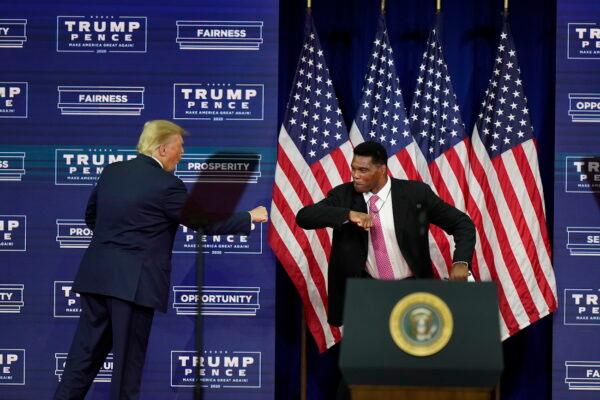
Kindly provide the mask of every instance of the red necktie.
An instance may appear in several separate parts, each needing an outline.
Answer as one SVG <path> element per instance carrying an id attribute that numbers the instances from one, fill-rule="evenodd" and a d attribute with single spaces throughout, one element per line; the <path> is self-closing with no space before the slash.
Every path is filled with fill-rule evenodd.
<path id="1" fill-rule="evenodd" d="M 369 200 L 369 211 L 373 219 L 373 224 L 369 231 L 374 252 L 376 264 L 379 276 L 379 279 L 390 280 L 394 280 L 394 275 L 390 259 L 387 250 L 380 218 L 378 209 L 375 204 L 379 199 L 378 195 L 373 195 Z"/>

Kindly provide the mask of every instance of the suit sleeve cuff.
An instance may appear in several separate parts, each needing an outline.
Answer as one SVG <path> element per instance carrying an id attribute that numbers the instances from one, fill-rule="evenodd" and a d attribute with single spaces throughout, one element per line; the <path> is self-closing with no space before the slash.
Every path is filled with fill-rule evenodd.
<path id="1" fill-rule="evenodd" d="M 463 264 L 467 266 L 469 273 L 470 276 L 471 272 L 471 266 L 468 262 L 464 261 L 456 261 L 452 263 L 452 267 L 453 267 L 457 264 Z"/>

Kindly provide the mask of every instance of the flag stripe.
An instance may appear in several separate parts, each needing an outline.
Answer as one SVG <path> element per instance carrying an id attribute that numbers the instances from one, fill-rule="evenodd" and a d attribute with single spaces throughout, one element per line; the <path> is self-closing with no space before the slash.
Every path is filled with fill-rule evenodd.
<path id="1" fill-rule="evenodd" d="M 443 200 L 449 204 L 454 205 L 454 199 L 448 187 L 440 170 L 439 166 L 436 162 L 432 162 L 428 167 L 429 172 L 432 180 L 432 184 L 436 187 L 439 197 Z"/>
<path id="2" fill-rule="evenodd" d="M 488 213 L 483 192 L 477 179 L 470 179 L 469 184 L 468 212 L 472 219 L 477 229 L 476 258 L 478 262 L 473 272 L 481 280 L 491 280 L 504 283 L 497 285 L 499 297 L 499 305 L 503 322 L 502 339 L 506 338 L 508 334 L 518 331 L 519 325 L 512 310 L 520 310 L 519 313 L 525 313 L 509 274 L 501 251 L 496 251 L 492 249 L 499 249 L 500 245 L 495 230 L 490 224 L 493 219 Z M 472 155 L 470 165 L 475 170 L 482 170 L 481 165 L 476 157 Z M 477 128 L 475 127 L 473 135 L 474 141 L 479 143 Z M 487 221 L 488 229 L 484 229 L 484 221 Z M 495 204 L 490 205 L 495 208 Z"/>
<path id="3" fill-rule="evenodd" d="M 518 319 L 518 316 L 526 315 L 518 290 L 513 280 L 511 271 L 506 265 L 515 265 L 514 257 L 506 239 L 506 234 L 500 220 L 495 200 L 491 195 L 491 191 L 484 172 L 484 168 L 480 163 L 478 158 L 475 156 L 470 158 L 470 167 L 474 174 L 474 180 L 470 182 L 470 191 L 473 196 L 474 204 L 469 205 L 470 213 L 479 233 L 484 252 L 484 256 L 479 258 L 486 261 L 486 266 L 493 281 L 501 283 L 497 286 L 507 293 L 505 297 L 508 305 L 500 298 L 500 310 L 510 335 L 518 331 L 520 326 L 529 320 Z M 486 246 L 489 242 L 492 257 L 485 256 Z M 478 142 L 475 131 L 473 138 L 474 143 Z M 477 218 L 477 212 L 481 212 L 481 218 Z M 478 145 L 474 144 L 474 150 Z"/>
<path id="4" fill-rule="evenodd" d="M 509 217 L 510 213 L 507 208 L 504 196 L 500 189 L 500 183 L 497 178 L 494 168 L 489 159 L 483 159 L 487 165 L 483 167 L 478 161 L 478 157 L 486 157 L 487 153 L 482 147 L 478 146 L 481 142 L 472 137 L 476 156 L 470 161 L 470 166 L 484 193 L 483 200 L 487 211 L 491 218 L 487 221 L 493 224 L 489 227 L 497 236 L 498 244 L 495 248 L 497 252 L 501 252 L 503 260 L 522 306 L 522 312 L 528 318 L 524 319 L 522 314 L 513 308 L 520 327 L 527 323 L 534 317 L 536 310 L 530 293 L 525 282 L 519 266 L 522 259 L 519 255 L 523 250 L 517 247 L 523 244 L 517 243 L 517 233 Z"/>
<path id="5" fill-rule="evenodd" d="M 311 204 L 313 201 L 308 194 L 295 168 L 297 164 L 292 165 L 285 151 L 282 148 L 278 157 L 278 162 L 281 172 L 276 171 L 276 184 L 282 192 L 286 194 L 278 204 L 284 204 L 289 207 L 292 203 L 291 211 L 295 214 L 302 208 L 304 204 Z M 328 259 L 331 249 L 331 235 L 324 229 L 318 229 L 309 234 L 311 237 L 311 243 L 313 243 L 313 251 L 318 252 L 322 252 L 324 258 Z M 293 201 L 297 198 L 293 195 L 300 193 L 303 195 L 298 195 L 298 201 Z M 314 233 L 317 237 L 316 242 L 312 236 Z M 291 182 L 296 182 L 292 186 Z"/>
<path id="6" fill-rule="evenodd" d="M 437 164 L 438 170 L 446 188 L 447 188 L 450 194 L 451 202 L 455 207 L 461 210 L 465 210 L 464 203 L 464 196 L 461 190 L 461 180 L 463 185 L 466 185 L 466 178 L 464 175 L 464 171 L 460 162 L 454 149 L 450 149 L 433 163 Z M 461 177 L 460 173 L 462 169 L 463 174 Z"/>
<path id="7" fill-rule="evenodd" d="M 301 185 L 306 188 L 306 192 L 309 196 L 299 196 L 304 204 L 309 204 L 314 201 L 317 201 L 323 198 L 325 194 L 321 189 L 310 168 L 306 163 L 303 156 L 299 152 L 284 126 L 281 127 L 279 136 L 278 157 L 278 167 L 283 167 L 286 165 L 280 165 L 279 156 L 282 155 L 286 157 L 288 162 L 286 164 L 289 168 L 282 170 L 286 174 L 294 173 L 294 179 L 290 179 L 295 183 L 294 187 Z"/>
<path id="8" fill-rule="evenodd" d="M 397 177 L 406 179 L 417 180 L 421 180 L 414 163 L 414 157 L 410 153 L 411 151 L 414 152 L 415 143 L 411 143 L 411 144 L 403 149 L 391 158 L 397 159 L 403 171 L 403 175 Z"/>
<path id="9" fill-rule="evenodd" d="M 325 162 L 316 162 L 309 166 L 316 180 L 318 185 L 323 193 L 328 193 L 333 187 L 331 180 L 336 181 L 336 182 L 340 180 L 339 175 L 335 169 L 336 168 L 331 168 L 331 163 Z M 325 156 L 325 159 L 329 158 L 329 156 Z M 338 175 L 334 177 L 331 175 Z"/>
<path id="10" fill-rule="evenodd" d="M 532 170 L 537 168 L 531 166 L 537 166 L 538 162 L 534 141 L 531 140 L 513 149 L 514 156 L 519 169 L 525 182 L 524 186 L 527 191 L 534 212 L 537 218 L 537 230 L 541 236 L 547 253 L 549 259 L 551 254 L 549 236 L 546 228 L 545 220 L 543 194 L 540 188 Z"/>
<path id="11" fill-rule="evenodd" d="M 324 347 L 335 340 L 332 331 L 323 327 L 326 326 L 326 316 L 319 313 L 319 309 L 325 310 L 325 305 L 321 303 L 320 299 L 314 290 L 314 286 L 307 284 L 307 272 L 302 266 L 302 260 L 297 261 L 301 252 L 296 242 L 290 241 L 284 241 L 279 234 L 279 228 L 287 226 L 284 222 L 280 220 L 280 216 L 278 208 L 275 204 L 271 209 L 272 226 L 275 228 L 270 231 L 270 239 L 271 243 L 282 243 L 283 245 L 278 247 L 277 256 L 297 289 L 304 305 L 304 310 L 308 327 L 316 342 L 320 348 Z M 292 233 L 288 232 L 287 237 Z M 309 286 L 313 288 L 310 291 Z M 296 256 L 292 256 L 293 252 Z"/>
<path id="12" fill-rule="evenodd" d="M 293 240 L 297 243 L 305 258 L 311 278 L 321 298 L 323 304 L 327 303 L 327 295 L 325 285 L 325 278 L 327 258 L 322 253 L 318 260 L 314 252 L 315 248 L 311 247 L 309 239 L 305 231 L 296 225 L 295 220 L 295 213 L 288 207 L 281 207 L 279 210 L 282 219 L 288 227 L 290 235 L 285 237 L 286 244 Z M 280 191 L 278 186 L 274 186 L 273 191 L 273 200 L 277 204 L 284 204 L 286 200 Z"/>
<path id="13" fill-rule="evenodd" d="M 453 191 L 453 197 L 456 207 L 462 211 L 466 210 L 465 194 L 468 192 L 467 185 L 466 170 L 468 167 L 468 155 L 467 148 L 469 141 L 466 139 L 444 153 L 444 157 L 440 157 L 439 160 L 447 160 L 447 168 L 441 168 L 441 170 L 452 170 L 454 174 L 454 180 L 449 173 L 445 181 L 451 183 L 449 186 L 454 189 Z"/>
<path id="14" fill-rule="evenodd" d="M 544 307 L 540 307 L 543 300 L 539 298 L 539 291 L 536 284 L 526 277 L 533 277 L 530 271 L 534 270 L 537 263 L 539 263 L 533 247 L 533 240 L 525 219 L 524 210 L 519 206 L 520 202 L 515 192 L 515 184 L 518 176 L 510 176 L 506 170 L 505 161 L 506 153 L 498 157 L 491 161 L 500 182 L 498 187 L 501 188 L 503 197 L 505 202 L 500 202 L 500 207 L 507 214 L 500 214 L 505 216 L 503 223 L 508 227 L 509 239 L 515 251 L 520 268 L 520 272 L 523 280 L 523 284 L 526 285 L 529 298 L 526 299 L 528 303 L 526 308 L 530 317 L 530 321 L 537 320 L 537 316 Z"/>
<path id="15" fill-rule="evenodd" d="M 513 213 L 513 218 L 517 218 L 521 221 L 524 220 L 525 224 L 520 224 L 522 228 L 521 239 L 522 237 L 524 247 L 530 260 L 532 269 L 528 274 L 531 282 L 529 286 L 531 291 L 537 290 L 533 297 L 539 312 L 546 310 L 548 306 L 554 304 L 554 297 L 551 291 L 543 290 L 549 286 L 541 264 L 550 264 L 550 258 L 544 246 L 535 246 L 538 242 L 543 243 L 540 233 L 539 224 L 534 206 L 529 201 L 529 197 L 523 194 L 527 194 L 527 186 L 521 174 L 524 170 L 519 169 L 519 166 L 513 155 L 514 150 L 522 146 L 518 146 L 509 151 L 505 152 L 501 157 L 505 168 L 503 172 L 507 174 L 507 178 L 511 180 L 512 186 L 514 190 L 513 194 L 515 203 L 511 209 Z M 528 169 L 529 165 L 523 166 L 523 168 Z M 509 175 L 509 171 L 517 171 Z M 520 207 L 515 207 L 518 203 Z M 534 189 L 536 185 L 532 185 Z"/>
<path id="16" fill-rule="evenodd" d="M 331 152 L 330 156 L 335 166 L 340 178 L 336 183 L 331 182 L 334 187 L 345 182 L 349 182 L 351 178 L 350 167 L 353 152 L 351 142 L 346 142 L 338 148 Z"/>

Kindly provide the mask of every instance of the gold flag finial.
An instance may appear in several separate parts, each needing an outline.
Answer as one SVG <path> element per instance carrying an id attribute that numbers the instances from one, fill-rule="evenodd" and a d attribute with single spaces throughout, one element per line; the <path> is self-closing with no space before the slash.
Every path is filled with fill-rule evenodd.
<path id="1" fill-rule="evenodd" d="M 384 13 L 385 13 L 385 0 L 381 0 L 381 12 Z"/>
<path id="2" fill-rule="evenodd" d="M 310 9 L 312 8 L 312 0 L 307 0 L 307 8 Z"/>
<path id="3" fill-rule="evenodd" d="M 441 0 L 436 0 L 436 12 L 438 12 L 438 14 L 441 10 Z"/>
<path id="4" fill-rule="evenodd" d="M 504 0 L 504 11 L 507 12 L 509 7 L 509 0 Z"/>

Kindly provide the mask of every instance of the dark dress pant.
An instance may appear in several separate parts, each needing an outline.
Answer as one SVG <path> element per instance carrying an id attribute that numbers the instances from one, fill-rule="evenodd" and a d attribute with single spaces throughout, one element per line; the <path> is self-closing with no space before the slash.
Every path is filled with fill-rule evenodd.
<path id="1" fill-rule="evenodd" d="M 114 363 L 110 391 L 110 400 L 134 400 L 139 398 L 142 374 L 150 331 L 154 313 L 153 309 L 108 296 L 82 293 L 81 298 L 82 311 L 66 362 L 63 374 L 53 400 L 83 400 L 107 355 L 112 349 Z"/>

